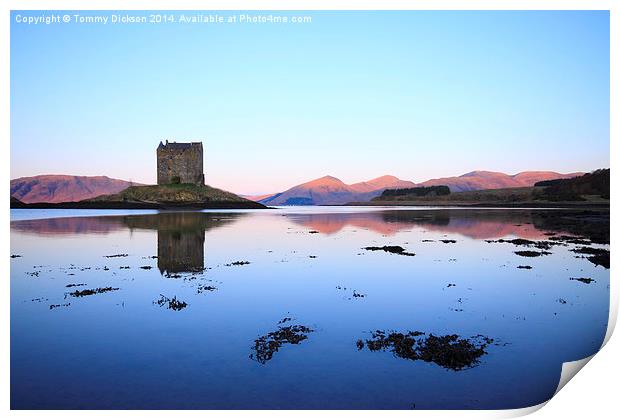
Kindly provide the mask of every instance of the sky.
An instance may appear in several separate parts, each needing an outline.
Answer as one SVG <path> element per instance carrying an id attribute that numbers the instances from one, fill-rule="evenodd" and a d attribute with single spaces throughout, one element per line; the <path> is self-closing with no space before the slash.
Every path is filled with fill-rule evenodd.
<path id="1" fill-rule="evenodd" d="M 175 23 L 111 24 L 111 12 L 11 12 L 11 178 L 44 174 L 100 175 L 146 183 L 156 183 L 156 148 L 160 140 L 203 142 L 206 183 L 241 194 L 272 193 L 329 174 L 350 184 L 388 174 L 416 182 L 478 170 L 491 170 L 513 174 L 525 170 L 586 171 L 609 166 L 610 129 L 609 88 L 609 13 L 605 11 L 440 11 L 377 12 L 349 11 L 270 13 L 279 16 L 310 16 L 311 23 L 179 23 L 180 14 L 234 16 L 242 12 L 174 12 Z M 23 18 L 70 14 L 70 23 L 22 24 Z M 108 17 L 108 23 L 76 23 L 73 14 Z M 127 12 L 148 17 L 152 12 Z M 269 12 L 247 12 L 251 15 L 269 15 Z"/>

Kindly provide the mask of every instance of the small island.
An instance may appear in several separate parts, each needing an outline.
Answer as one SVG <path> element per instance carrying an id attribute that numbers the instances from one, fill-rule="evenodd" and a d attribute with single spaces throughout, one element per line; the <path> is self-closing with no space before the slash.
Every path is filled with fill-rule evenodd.
<path id="1" fill-rule="evenodd" d="M 25 203 L 11 196 L 11 208 L 48 209 L 56 208 L 63 209 L 266 209 L 265 205 L 240 197 L 232 193 L 209 186 L 204 184 L 205 177 L 203 171 L 203 150 L 201 142 L 184 143 L 170 142 L 160 143 L 157 149 L 157 185 L 133 185 L 115 194 L 104 195 L 79 201 L 52 203 L 39 202 L 35 203 Z"/>

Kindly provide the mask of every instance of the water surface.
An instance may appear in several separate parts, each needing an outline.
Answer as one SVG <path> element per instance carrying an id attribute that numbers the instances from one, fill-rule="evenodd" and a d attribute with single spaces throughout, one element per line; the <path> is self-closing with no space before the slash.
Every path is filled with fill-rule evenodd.
<path id="1" fill-rule="evenodd" d="M 609 213 L 550 210 L 516 210 L 319 208 L 315 207 L 239 212 L 117 212 L 12 210 L 11 217 L 11 404 L 14 409 L 53 408 L 198 408 L 348 408 L 352 409 L 513 408 L 535 405 L 553 396 L 563 362 L 587 357 L 599 349 L 606 331 L 609 307 L 609 270 L 572 251 L 584 246 L 609 250 Z M 474 362 L 462 368 L 438 358 L 428 360 L 405 358 L 392 348 L 368 349 L 377 330 L 396 333 L 421 332 L 421 337 L 455 335 L 464 340 L 490 339 Z M 540 257 L 518 256 L 515 251 L 544 251 L 535 246 L 493 241 L 504 238 L 551 242 Z M 364 248 L 401 246 L 406 255 Z"/>

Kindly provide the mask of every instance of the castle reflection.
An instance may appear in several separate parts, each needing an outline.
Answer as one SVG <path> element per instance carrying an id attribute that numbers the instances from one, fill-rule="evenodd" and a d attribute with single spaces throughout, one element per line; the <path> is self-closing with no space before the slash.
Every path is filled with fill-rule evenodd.
<path id="1" fill-rule="evenodd" d="M 205 236 L 205 231 L 233 222 L 239 215 L 232 214 L 220 214 L 193 212 L 173 212 L 148 215 L 130 216 L 125 217 L 125 224 L 131 229 L 157 229 L 158 270 L 163 274 L 169 274 L 200 271 L 204 269 L 204 262 L 205 256 L 204 252 Z"/>
<path id="2" fill-rule="evenodd" d="M 175 214 L 164 217 L 165 222 L 158 228 L 158 268 L 162 274 L 167 274 L 194 271 L 200 271 L 204 269 L 204 252 L 205 230 L 201 228 L 200 219 L 188 214 Z"/>

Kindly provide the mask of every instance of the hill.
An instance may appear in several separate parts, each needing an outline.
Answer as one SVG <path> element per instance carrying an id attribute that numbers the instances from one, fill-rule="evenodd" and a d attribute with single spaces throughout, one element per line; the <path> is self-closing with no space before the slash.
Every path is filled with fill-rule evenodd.
<path id="1" fill-rule="evenodd" d="M 394 176 L 389 175 L 385 175 L 365 182 L 361 182 L 349 185 L 349 188 L 354 191 L 362 193 L 367 193 L 385 189 L 390 188 L 390 189 L 405 188 L 411 188 L 416 186 L 416 184 L 410 181 L 401 180 Z"/>
<path id="2" fill-rule="evenodd" d="M 579 177 L 568 179 L 559 179 L 537 182 L 535 186 L 540 187 L 544 187 L 544 193 L 545 198 L 551 201 L 586 200 L 588 196 L 598 197 L 609 200 L 610 198 L 610 169 L 600 169 L 591 173 L 585 174 Z"/>
<path id="3" fill-rule="evenodd" d="M 330 176 L 326 176 L 293 187 L 281 193 L 276 194 L 260 201 L 262 203 L 268 205 L 332 205 L 343 204 L 352 201 L 365 201 L 381 194 L 382 191 L 388 188 L 398 188 L 414 186 L 412 182 L 404 181 L 392 176 L 385 176 L 373 179 L 369 181 L 348 185 L 337 178 Z"/>
<path id="4" fill-rule="evenodd" d="M 116 194 L 103 195 L 90 199 L 74 202 L 52 203 L 33 203 L 20 205 L 16 203 L 11 203 L 11 208 L 77 208 L 100 209 L 130 209 L 134 208 L 147 209 L 162 209 L 181 208 L 204 209 L 234 209 L 265 208 L 264 205 L 242 198 L 232 193 L 205 185 L 199 186 L 191 184 L 132 186 Z"/>
<path id="5" fill-rule="evenodd" d="M 530 171 L 509 175 L 500 172 L 480 171 L 473 171 L 460 176 L 454 177 L 432 179 L 418 184 L 387 175 L 367 181 L 348 185 L 337 178 L 331 176 L 327 176 L 295 186 L 283 192 L 256 200 L 267 205 L 339 205 L 354 202 L 368 201 L 380 195 L 387 189 L 396 189 L 438 186 L 448 186 L 452 192 L 460 192 L 493 189 L 531 187 L 537 182 L 553 179 L 570 178 L 581 175 L 583 173 L 575 173 L 563 174 L 547 171 Z"/>
<path id="6" fill-rule="evenodd" d="M 455 177 L 450 177 L 433 179 L 420 183 L 421 186 L 430 186 L 445 185 L 449 187 L 452 192 L 510 188 L 529 187 L 533 186 L 537 182 L 554 179 L 569 178 L 584 175 L 580 172 L 564 174 L 548 171 L 527 171 L 512 175 L 499 172 L 483 171 L 474 171 Z"/>
<path id="7" fill-rule="evenodd" d="M 34 203 L 41 202 L 54 203 L 79 201 L 95 197 L 106 194 L 115 194 L 133 185 L 141 185 L 118 179 L 115 179 L 104 176 L 83 176 L 61 175 L 40 175 L 31 177 L 24 177 L 11 180 L 10 185 L 10 195 L 25 203 Z"/>
<path id="8" fill-rule="evenodd" d="M 596 171 L 573 178 L 542 181 L 537 183 L 534 187 L 504 188 L 484 190 L 462 191 L 440 195 L 441 194 L 431 194 L 421 195 L 418 189 L 387 190 L 380 196 L 373 199 L 371 203 L 355 203 L 359 204 L 392 205 L 430 205 L 489 206 L 504 206 L 519 207 L 530 206 L 534 207 L 549 206 L 609 206 L 610 189 L 610 169 Z"/>

